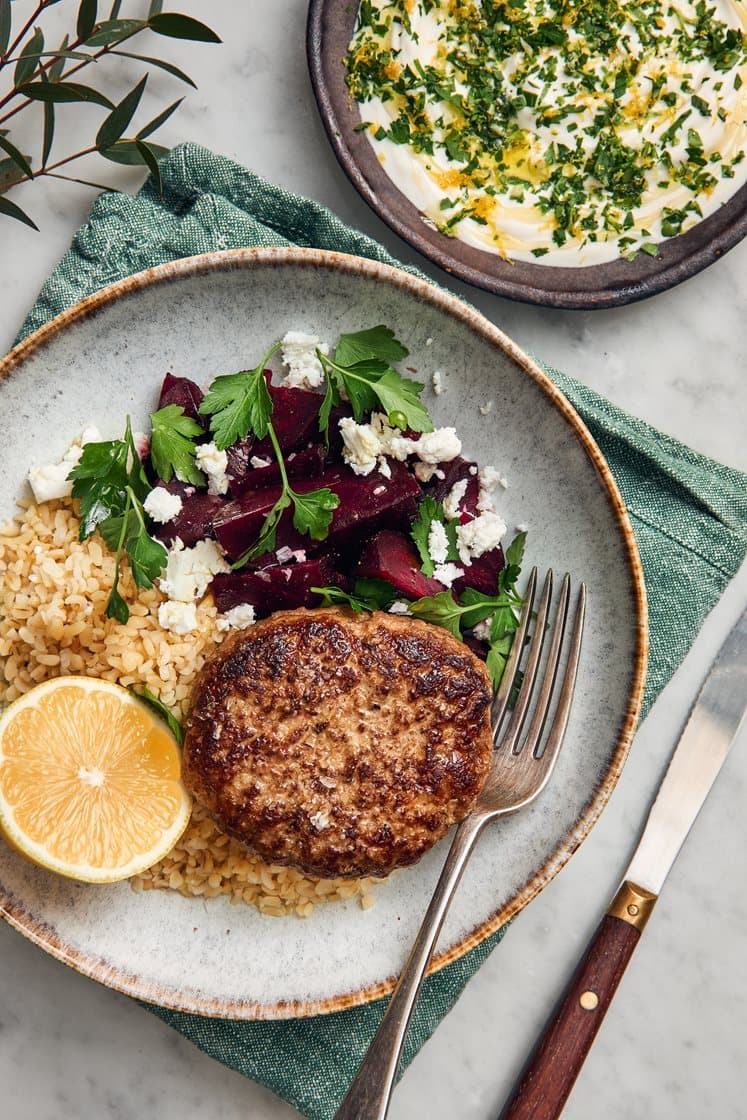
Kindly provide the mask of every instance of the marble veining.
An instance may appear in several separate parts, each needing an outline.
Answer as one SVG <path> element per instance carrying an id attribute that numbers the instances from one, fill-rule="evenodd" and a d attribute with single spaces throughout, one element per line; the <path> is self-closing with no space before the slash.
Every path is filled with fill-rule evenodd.
<path id="1" fill-rule="evenodd" d="M 743 812 L 747 771 L 747 736 L 731 756 L 675 867 L 564 1114 L 567 1120 L 637 1120 L 648 1115 L 660 1120 L 741 1120 L 747 1113 L 743 1090 L 744 1024 L 747 1020 L 747 909 L 741 888 L 747 871 L 747 818 Z M 405 1075 L 393 1101 L 390 1120 L 485 1120 L 496 1115 L 533 1039 L 618 883 L 671 748 L 707 666 L 747 599 L 747 571 L 743 569 L 711 616 L 690 655 L 645 722 L 607 810 L 571 863 L 524 912 Z M 163 1120 L 200 1115 L 216 1120 L 289 1120 L 296 1113 L 265 1090 L 215 1063 L 127 999 L 85 980 L 43 954 L 5 925 L 0 925 L 0 1072 L 4 1120 L 134 1120 L 157 1115 Z M 596 313 L 550 311 L 508 302 L 453 281 L 449 284 L 527 349 L 687 443 L 746 470 L 744 355 L 747 351 L 747 242 L 708 270 L 669 292 L 632 307 Z M 208 20 L 225 40 L 222 47 L 207 48 L 171 41 L 168 56 L 199 81 L 162 133 L 164 144 L 192 138 L 234 158 L 281 184 L 312 196 L 442 282 L 445 275 L 421 260 L 368 210 L 341 172 L 328 146 L 313 104 L 304 58 L 304 0 L 212 5 L 209 16 L 198 0 L 181 0 L 178 9 Z M 17 200 L 34 214 L 43 234 L 3 221 L 0 281 L 0 349 L 7 350 L 40 285 L 86 215 L 92 194 L 85 188 L 40 182 L 20 189 Z M 153 73 L 143 108 L 144 120 L 181 93 L 166 76 Z M 61 153 L 75 142 L 79 112 L 59 110 L 57 130 Z M 111 165 L 108 182 L 134 190 L 139 175 Z M 138 66 L 121 60 L 121 92 L 140 77 Z M 31 0 L 17 0 L 13 10 L 32 11 Z M 50 37 L 61 12 L 49 12 Z"/>

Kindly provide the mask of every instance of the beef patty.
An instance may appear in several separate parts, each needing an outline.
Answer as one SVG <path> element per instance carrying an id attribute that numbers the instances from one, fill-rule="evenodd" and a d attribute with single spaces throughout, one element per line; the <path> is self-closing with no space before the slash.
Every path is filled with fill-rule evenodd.
<path id="1" fill-rule="evenodd" d="M 443 629 L 411 618 L 379 612 L 356 614 L 344 607 L 279 612 L 224 641 L 204 667 L 196 683 L 185 737 L 183 774 L 186 785 L 227 832 L 247 844 L 268 862 L 291 865 L 321 877 L 379 875 L 414 862 L 468 813 L 490 769 L 492 754 L 489 708 L 492 692 L 486 668 L 463 643 Z"/>

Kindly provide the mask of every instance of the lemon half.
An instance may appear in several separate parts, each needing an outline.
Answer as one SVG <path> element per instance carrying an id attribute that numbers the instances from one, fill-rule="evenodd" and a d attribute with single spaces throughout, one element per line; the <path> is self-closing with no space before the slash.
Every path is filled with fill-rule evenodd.
<path id="1" fill-rule="evenodd" d="M 57 677 L 39 685 L 11 704 L 0 718 L 0 830 L 12 847 L 35 863 L 67 877 L 88 882 L 111 882 L 133 876 L 153 865 L 170 851 L 188 824 L 192 802 L 181 781 L 181 756 L 176 740 L 158 715 L 124 688 L 106 681 L 82 677 Z"/>

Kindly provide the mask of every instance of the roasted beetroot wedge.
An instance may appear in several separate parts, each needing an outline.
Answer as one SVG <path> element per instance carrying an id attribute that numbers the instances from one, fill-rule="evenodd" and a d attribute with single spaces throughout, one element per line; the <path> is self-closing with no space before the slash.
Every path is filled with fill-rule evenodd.
<path id="1" fill-rule="evenodd" d="M 168 546 L 178 537 L 189 548 L 202 539 L 215 537 L 213 525 L 214 520 L 226 505 L 226 498 L 200 491 L 173 479 L 169 484 L 158 483 L 170 492 L 178 494 L 182 500 L 182 509 L 171 521 L 155 527 L 154 535 Z"/>
<path id="2" fill-rule="evenodd" d="M 300 494 L 327 486 L 340 497 L 340 503 L 333 515 L 328 537 L 328 542 L 345 553 L 354 537 L 358 541 L 382 527 L 403 527 L 409 524 L 416 511 L 416 499 L 422 495 L 421 486 L 402 463 L 392 462 L 392 478 L 386 481 L 377 471 L 365 476 L 357 476 L 346 466 L 328 468 L 317 478 L 298 479 L 292 483 Z M 276 483 L 258 489 L 248 490 L 238 498 L 227 503 L 215 522 L 215 534 L 229 558 L 236 559 L 258 539 L 263 522 L 280 495 L 281 487 Z M 324 543 L 296 533 L 292 526 L 292 514 L 290 509 L 283 514 L 278 531 L 277 544 L 317 551 Z"/>
<path id="3" fill-rule="evenodd" d="M 469 587 L 488 595 L 496 595 L 498 587 L 498 576 L 505 566 L 505 558 L 501 546 L 472 561 L 471 565 L 464 567 L 464 575 L 455 582 L 454 587 L 457 592 L 461 592 L 464 588 Z"/>
<path id="4" fill-rule="evenodd" d="M 201 425 L 205 430 L 208 426 L 208 418 L 199 414 L 199 407 L 204 397 L 202 390 L 196 383 L 186 378 L 173 376 L 171 373 L 167 373 L 162 384 L 158 408 L 162 408 L 170 404 L 181 406 L 185 414 Z"/>
<path id="5" fill-rule="evenodd" d="M 415 599 L 435 594 L 445 589 L 445 585 L 432 578 L 426 577 L 420 569 L 420 560 L 413 542 L 402 533 L 390 530 L 382 530 L 375 535 L 364 548 L 355 574 L 363 577 L 388 580 L 404 598 Z"/>
<path id="6" fill-rule="evenodd" d="M 323 399 L 322 395 L 303 389 L 269 385 L 269 389 L 273 404 L 272 421 L 282 452 L 287 452 L 301 448 L 318 436 L 318 418 Z M 273 460 L 274 454 L 269 436 L 255 444 L 254 455 Z"/>
<path id="7" fill-rule="evenodd" d="M 241 571 L 216 575 L 210 585 L 218 611 L 223 613 L 242 603 L 252 603 L 259 618 L 278 610 L 318 605 L 319 596 L 311 592 L 311 588 L 339 584 L 340 577 L 336 575 L 333 562 L 328 555 L 297 563 L 275 566 L 252 572 Z"/>
<path id="8" fill-rule="evenodd" d="M 314 444 L 297 452 L 291 452 L 284 461 L 289 481 L 301 478 L 317 478 L 322 474 L 326 460 L 326 449 L 320 444 Z M 249 465 L 242 478 L 232 478 L 230 486 L 232 496 L 237 496 L 251 489 L 257 489 L 280 481 L 280 469 L 276 460 L 265 467 L 253 468 Z"/>
<path id="9" fill-rule="evenodd" d="M 433 478 L 426 486 L 426 492 L 436 500 L 443 502 L 448 496 L 454 486 L 459 482 L 464 480 L 468 483 L 464 496 L 460 502 L 460 507 L 473 517 L 477 515 L 477 505 L 479 494 L 479 481 L 477 475 L 477 463 L 458 457 L 450 462 L 442 464 L 440 468 L 444 474 L 444 479 Z"/>

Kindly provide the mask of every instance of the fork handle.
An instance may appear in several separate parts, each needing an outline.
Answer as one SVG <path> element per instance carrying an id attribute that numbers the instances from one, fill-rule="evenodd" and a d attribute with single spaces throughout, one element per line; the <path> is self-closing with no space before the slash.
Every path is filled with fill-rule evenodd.
<path id="1" fill-rule="evenodd" d="M 463 820 L 457 829 L 438 882 L 404 969 L 395 988 L 386 1012 L 352 1083 L 333 1120 L 384 1120 L 387 1113 L 404 1043 L 416 1001 L 426 970 L 451 901 L 479 833 L 487 818 L 472 814 Z"/>
<path id="2" fill-rule="evenodd" d="M 568 987 L 547 1023 L 498 1120 L 557 1120 L 567 1100 L 656 901 L 656 896 L 626 881 L 621 886 L 607 913 L 599 925 Z"/>

